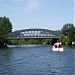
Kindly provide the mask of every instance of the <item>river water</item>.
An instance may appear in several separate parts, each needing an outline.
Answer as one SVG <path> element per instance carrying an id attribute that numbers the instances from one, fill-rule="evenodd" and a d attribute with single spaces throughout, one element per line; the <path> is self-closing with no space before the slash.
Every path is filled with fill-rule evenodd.
<path id="1" fill-rule="evenodd" d="M 64 51 L 62 52 L 53 52 L 52 50 L 52 46 L 48 45 L 9 45 L 8 48 L 4 48 L 0 49 L 0 75 L 75 75 L 75 74 L 74 70 L 75 72 L 74 66 L 75 68 L 75 47 L 65 47 L 64 45 Z"/>

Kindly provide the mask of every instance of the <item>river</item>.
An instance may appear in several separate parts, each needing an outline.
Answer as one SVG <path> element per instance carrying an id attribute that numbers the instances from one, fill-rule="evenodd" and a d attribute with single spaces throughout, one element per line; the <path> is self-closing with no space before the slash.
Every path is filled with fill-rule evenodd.
<path id="1" fill-rule="evenodd" d="M 0 75 L 75 75 L 75 74 L 74 70 L 75 72 L 74 66 L 75 68 L 75 47 L 68 47 L 64 46 L 64 51 L 62 52 L 53 52 L 52 50 L 52 46 L 48 45 L 9 45 L 8 48 L 4 48 L 0 49 Z"/>

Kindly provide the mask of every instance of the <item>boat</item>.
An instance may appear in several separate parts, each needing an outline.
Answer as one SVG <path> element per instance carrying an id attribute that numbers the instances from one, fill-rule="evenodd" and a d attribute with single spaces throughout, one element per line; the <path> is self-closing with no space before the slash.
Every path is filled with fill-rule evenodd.
<path id="1" fill-rule="evenodd" d="M 63 47 L 56 48 L 53 46 L 52 50 L 55 51 L 60 51 L 60 52 L 64 51 Z"/>

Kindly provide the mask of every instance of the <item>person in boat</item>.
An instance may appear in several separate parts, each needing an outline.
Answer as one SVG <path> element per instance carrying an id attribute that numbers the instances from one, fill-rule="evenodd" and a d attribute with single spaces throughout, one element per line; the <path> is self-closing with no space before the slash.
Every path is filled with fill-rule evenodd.
<path id="1" fill-rule="evenodd" d="M 58 39 L 57 41 L 54 45 L 55 48 L 60 48 L 61 47 L 61 43 Z"/>

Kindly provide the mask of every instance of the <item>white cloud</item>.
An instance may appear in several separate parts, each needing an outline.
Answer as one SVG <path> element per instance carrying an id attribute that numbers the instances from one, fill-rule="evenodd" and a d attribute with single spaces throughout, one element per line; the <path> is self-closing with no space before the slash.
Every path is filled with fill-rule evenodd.
<path id="1" fill-rule="evenodd" d="M 39 5 L 39 4 L 41 0 L 28 0 L 28 2 L 26 6 L 26 12 L 28 13 L 32 12 L 37 9 L 38 9 Z"/>

